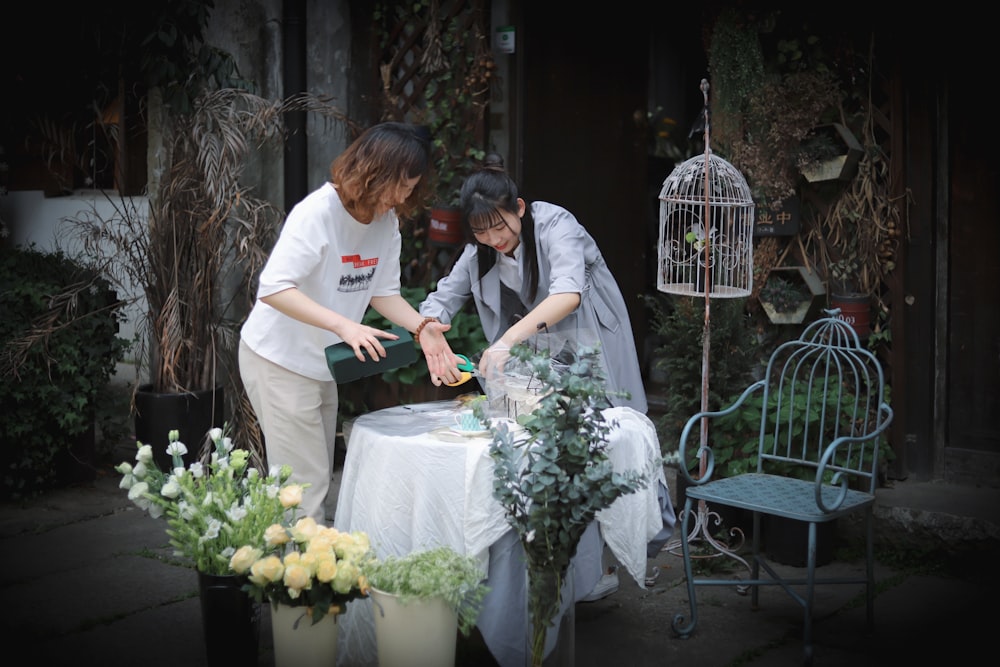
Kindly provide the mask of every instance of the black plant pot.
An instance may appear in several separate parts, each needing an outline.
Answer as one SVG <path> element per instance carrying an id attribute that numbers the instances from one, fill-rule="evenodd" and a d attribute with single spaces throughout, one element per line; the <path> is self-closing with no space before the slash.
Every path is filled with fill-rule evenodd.
<path id="1" fill-rule="evenodd" d="M 765 550 L 769 558 L 776 562 L 796 567 L 805 567 L 807 563 L 808 523 L 783 517 L 765 516 L 762 522 Z M 816 565 L 820 566 L 830 563 L 833 559 L 837 538 L 836 521 L 817 524 Z"/>
<path id="2" fill-rule="evenodd" d="M 186 445 L 188 452 L 184 457 L 185 467 L 198 459 L 199 450 L 210 429 L 224 426 L 224 390 L 222 385 L 211 390 L 183 393 L 157 393 L 151 391 L 151 385 L 142 385 L 135 395 L 135 434 L 138 441 L 152 446 L 155 461 L 160 470 L 167 470 L 172 466 L 171 459 L 167 452 L 169 430 L 179 430 L 179 440 Z"/>
<path id="3" fill-rule="evenodd" d="M 233 575 L 210 575 L 198 572 L 198 576 L 203 628 L 208 667 L 227 667 L 231 665 L 258 665 L 260 606 L 240 587 L 247 582 L 245 577 Z"/>

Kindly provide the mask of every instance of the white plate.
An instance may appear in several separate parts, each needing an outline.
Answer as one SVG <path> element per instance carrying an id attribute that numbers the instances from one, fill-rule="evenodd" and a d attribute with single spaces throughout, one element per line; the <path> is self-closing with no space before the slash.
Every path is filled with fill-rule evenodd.
<path id="1" fill-rule="evenodd" d="M 477 437 L 489 435 L 490 433 L 489 429 L 483 430 L 464 430 L 454 426 L 449 426 L 448 429 L 453 433 L 467 437 Z"/>

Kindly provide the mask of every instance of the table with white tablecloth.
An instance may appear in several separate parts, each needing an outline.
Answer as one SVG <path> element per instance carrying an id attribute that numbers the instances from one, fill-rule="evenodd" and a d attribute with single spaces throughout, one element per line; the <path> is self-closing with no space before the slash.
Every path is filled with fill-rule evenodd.
<path id="1" fill-rule="evenodd" d="M 379 558 L 444 546 L 478 558 L 491 589 L 476 625 L 489 649 L 501 666 L 524 664 L 525 574 L 521 546 L 505 515 L 504 507 L 493 497 L 493 462 L 489 454 L 491 435 L 470 436 L 453 432 L 454 416 L 461 406 L 457 400 L 390 407 L 358 417 L 351 426 L 333 525 L 341 531 L 366 531 Z M 608 452 L 616 470 L 648 470 L 653 480 L 640 491 L 622 497 L 600 513 L 581 539 L 573 563 L 575 600 L 587 595 L 601 576 L 604 542 L 641 588 L 644 584 L 650 542 L 664 543 L 673 527 L 674 515 L 659 459 L 659 445 L 652 422 L 636 410 L 615 407 L 603 413 L 611 425 Z M 347 612 L 340 620 L 338 664 L 354 667 L 377 664 L 372 603 L 366 598 L 349 603 Z"/>

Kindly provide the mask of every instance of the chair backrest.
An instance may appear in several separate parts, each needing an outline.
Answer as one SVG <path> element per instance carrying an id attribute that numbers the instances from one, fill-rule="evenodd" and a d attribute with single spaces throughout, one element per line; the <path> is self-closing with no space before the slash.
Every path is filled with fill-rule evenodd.
<path id="1" fill-rule="evenodd" d="M 781 344 L 771 356 L 766 370 L 758 453 L 758 472 L 783 473 L 813 480 L 820 467 L 827 482 L 838 474 L 851 476 L 853 487 L 874 494 L 877 483 L 879 445 L 892 412 L 884 405 L 884 381 L 882 368 L 877 358 L 863 346 L 853 328 L 836 316 L 837 311 L 826 311 L 830 315 L 809 324 L 798 338 Z M 826 447 L 839 438 L 845 438 L 830 457 Z"/>

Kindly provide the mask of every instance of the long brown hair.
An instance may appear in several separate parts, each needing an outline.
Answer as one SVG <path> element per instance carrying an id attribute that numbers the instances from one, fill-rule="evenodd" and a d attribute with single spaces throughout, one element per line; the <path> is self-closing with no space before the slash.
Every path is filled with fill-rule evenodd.
<path id="1" fill-rule="evenodd" d="M 357 219 L 369 223 L 374 217 L 377 206 L 389 191 L 400 186 L 403 181 L 417 177 L 422 179 L 404 203 L 396 207 L 397 216 L 407 217 L 417 211 L 425 200 L 423 189 L 430 162 L 430 148 L 429 133 L 422 127 L 400 122 L 384 122 L 367 129 L 334 160 L 330 168 L 331 180 L 335 186 L 346 209 Z"/>

